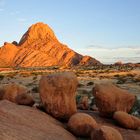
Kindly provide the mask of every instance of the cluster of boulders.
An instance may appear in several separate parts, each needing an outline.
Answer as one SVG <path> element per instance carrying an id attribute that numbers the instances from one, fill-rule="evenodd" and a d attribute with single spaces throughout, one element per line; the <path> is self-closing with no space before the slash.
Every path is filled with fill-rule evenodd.
<path id="1" fill-rule="evenodd" d="M 24 105 L 31 106 L 35 103 L 32 97 L 32 95 L 31 97 L 28 93 L 28 89 L 27 88 L 23 86 L 18 84 L 13 83 L 11 84 L 5 85 L 1 87 L 0 88 L 0 100 L 8 100 L 15 103 L 20 105 Z"/>
<path id="2" fill-rule="evenodd" d="M 51 74 L 46 76 L 42 76 L 39 84 L 39 88 L 40 96 L 44 110 L 48 114 L 59 120 L 67 121 L 67 129 L 75 135 L 82 137 L 91 137 L 91 140 L 123 140 L 121 133 L 117 130 L 115 128 L 100 124 L 96 122 L 96 119 L 85 113 L 81 113 L 77 111 L 76 101 L 75 99 L 76 95 L 76 91 L 78 83 L 77 77 L 73 73 L 69 72 L 59 73 Z M 111 84 L 96 84 L 93 90 L 93 97 L 94 95 L 96 105 L 101 116 L 113 118 L 119 125 L 125 128 L 132 129 L 138 129 L 140 126 L 140 119 L 128 114 L 135 102 L 136 98 L 134 95 L 130 94 L 126 91 L 119 88 Z M 0 99 L 6 99 L 17 104 L 21 105 L 25 105 L 32 106 L 34 102 L 33 98 L 29 94 L 26 88 L 20 85 L 14 84 L 10 84 L 0 88 Z M 88 108 L 86 103 L 87 99 L 85 97 L 83 100 L 85 109 Z"/>

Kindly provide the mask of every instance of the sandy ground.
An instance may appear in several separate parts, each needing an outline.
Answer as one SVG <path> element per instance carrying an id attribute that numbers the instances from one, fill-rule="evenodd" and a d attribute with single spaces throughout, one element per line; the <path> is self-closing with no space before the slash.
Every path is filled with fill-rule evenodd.
<path id="1" fill-rule="evenodd" d="M 113 71 L 109 72 L 97 70 L 92 70 L 78 71 L 80 70 L 74 71 L 76 74 L 78 78 L 78 80 L 81 86 L 78 86 L 77 90 L 78 92 L 83 90 L 87 91 L 91 91 L 95 83 L 108 82 L 115 84 L 120 87 L 127 90 L 131 93 L 136 95 L 136 96 L 140 98 L 140 70 L 138 69 L 136 70 L 119 72 L 119 71 L 115 72 Z M 25 72 L 11 71 L 6 71 L 0 72 L 0 75 L 3 75 L 3 79 L 0 79 L 0 85 L 12 83 L 17 83 L 25 86 L 30 90 L 33 95 L 34 96 L 38 96 L 36 92 L 35 94 L 36 91 L 32 91 L 33 88 L 37 88 L 39 84 L 39 81 L 43 73 L 43 75 L 48 75 L 46 74 L 57 72 L 56 70 L 49 70 L 45 71 L 41 71 L 29 72 L 23 71 Z M 88 85 L 89 81 L 90 82 L 94 83 Z"/>

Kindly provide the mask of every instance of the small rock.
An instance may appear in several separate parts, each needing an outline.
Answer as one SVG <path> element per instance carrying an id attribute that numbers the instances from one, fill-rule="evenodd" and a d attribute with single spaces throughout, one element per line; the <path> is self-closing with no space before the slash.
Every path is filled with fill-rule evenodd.
<path id="1" fill-rule="evenodd" d="M 138 129 L 140 126 L 140 119 L 132 115 L 130 115 L 127 113 L 122 111 L 118 111 L 114 113 L 113 118 L 123 127 L 129 129 Z"/>
<path id="2" fill-rule="evenodd" d="M 16 103 L 20 105 L 22 105 L 33 106 L 33 105 L 35 102 L 31 96 L 27 94 L 19 94 L 21 95 L 17 95 L 15 99 Z"/>
<path id="3" fill-rule="evenodd" d="M 87 96 L 83 96 L 83 98 L 82 96 L 77 106 L 78 109 L 84 110 L 88 110 L 89 109 L 88 98 Z"/>
<path id="4" fill-rule="evenodd" d="M 93 130 L 91 134 L 91 140 L 123 140 L 122 136 L 119 131 L 111 127 L 107 126 L 101 126 L 100 128 L 94 129 Z"/>
<path id="5" fill-rule="evenodd" d="M 90 115 L 83 113 L 74 113 L 76 114 L 72 115 L 68 122 L 68 127 L 72 133 L 76 135 L 77 136 L 90 136 L 91 131 L 92 129 L 97 127 L 97 123 L 96 122 Z"/>

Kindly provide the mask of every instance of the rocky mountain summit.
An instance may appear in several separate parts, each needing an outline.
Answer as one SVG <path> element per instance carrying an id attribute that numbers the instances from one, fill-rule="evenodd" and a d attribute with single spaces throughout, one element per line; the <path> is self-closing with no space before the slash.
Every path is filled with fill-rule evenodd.
<path id="1" fill-rule="evenodd" d="M 15 42 L 11 43 L 4 43 L 4 44 L 0 49 L 0 65 L 1 67 L 6 66 L 19 67 L 31 67 L 50 66 L 66 66 L 85 65 L 97 65 L 101 64 L 99 61 L 91 57 L 87 56 L 83 56 L 72 50 L 65 45 L 59 42 L 53 31 L 47 24 L 41 23 L 36 23 L 31 26 L 28 30 L 22 37 L 19 43 Z"/>

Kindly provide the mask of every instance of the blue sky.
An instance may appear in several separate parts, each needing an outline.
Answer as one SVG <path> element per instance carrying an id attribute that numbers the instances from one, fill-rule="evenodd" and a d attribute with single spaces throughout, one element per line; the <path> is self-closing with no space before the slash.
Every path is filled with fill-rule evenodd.
<path id="1" fill-rule="evenodd" d="M 116 61 L 122 60 L 124 62 L 140 62 L 140 0 L 23 0 L 0 0 L 0 45 L 1 47 L 4 41 L 10 42 L 14 40 L 19 41 L 24 32 L 33 24 L 40 21 L 46 23 L 52 27 L 56 35 L 60 41 L 76 51 L 85 55 L 90 55 L 98 59 L 104 63 L 112 63 Z"/>

